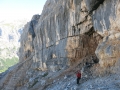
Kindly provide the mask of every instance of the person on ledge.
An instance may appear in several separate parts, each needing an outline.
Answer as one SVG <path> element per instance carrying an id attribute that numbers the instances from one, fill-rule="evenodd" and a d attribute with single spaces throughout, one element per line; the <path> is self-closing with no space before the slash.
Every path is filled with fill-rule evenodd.
<path id="1" fill-rule="evenodd" d="M 79 82 L 81 78 L 81 71 L 77 71 L 76 73 L 77 81 L 78 86 L 79 84 Z"/>

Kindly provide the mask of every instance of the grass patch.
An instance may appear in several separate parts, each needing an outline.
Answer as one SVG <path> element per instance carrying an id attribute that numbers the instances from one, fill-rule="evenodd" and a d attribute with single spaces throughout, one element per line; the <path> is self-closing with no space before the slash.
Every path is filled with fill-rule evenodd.
<path id="1" fill-rule="evenodd" d="M 17 62 L 18 64 L 18 60 L 19 61 L 17 57 L 11 57 L 13 58 L 0 59 L 0 73 L 3 72 L 4 72 L 10 67 L 16 64 Z"/>

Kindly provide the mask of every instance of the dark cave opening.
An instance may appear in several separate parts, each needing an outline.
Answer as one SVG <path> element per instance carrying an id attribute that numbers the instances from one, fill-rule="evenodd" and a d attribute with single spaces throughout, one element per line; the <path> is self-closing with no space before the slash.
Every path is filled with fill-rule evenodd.
<path id="1" fill-rule="evenodd" d="M 91 9 L 89 13 L 91 14 L 93 11 L 97 9 L 100 5 L 104 3 L 105 0 L 93 0 L 92 4 L 91 5 Z"/>

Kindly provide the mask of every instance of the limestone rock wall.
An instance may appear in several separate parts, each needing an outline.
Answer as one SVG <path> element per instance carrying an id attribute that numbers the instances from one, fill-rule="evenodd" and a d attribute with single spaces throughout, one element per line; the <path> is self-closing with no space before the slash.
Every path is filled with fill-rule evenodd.
<path id="1" fill-rule="evenodd" d="M 41 75 L 41 72 L 51 71 L 56 72 L 54 71 L 64 70 L 69 67 L 82 58 L 89 56 L 95 56 L 95 52 L 99 60 L 99 65 L 104 68 L 104 69 L 109 68 L 112 66 L 113 71 L 119 69 L 119 42 L 119 9 L 120 1 L 118 0 L 47 0 L 42 13 L 40 17 L 40 15 L 34 15 L 31 21 L 25 25 L 25 26 L 21 39 L 20 57 L 20 63 L 13 67 L 14 69 L 9 71 L 9 72 L 0 82 L 0 87 L 5 89 L 12 88 L 9 90 L 23 90 L 30 87 L 33 80 L 35 80 L 37 76 Z M 81 61 L 84 66 L 85 61 Z M 11 82 L 15 82 L 12 85 Z"/>
<path id="2" fill-rule="evenodd" d="M 101 66 L 105 68 L 106 67 L 116 66 L 119 67 L 119 65 L 114 65 L 119 62 L 120 54 L 119 49 L 120 51 L 119 47 L 120 43 L 119 44 L 120 36 L 119 32 L 120 24 L 119 26 L 120 22 L 119 18 L 120 14 L 119 16 L 120 10 L 119 12 L 120 8 L 120 1 L 118 0 L 105 0 L 103 4 L 101 5 L 100 6 L 98 9 L 93 12 L 93 23 L 95 31 L 97 31 L 97 33 L 99 33 L 102 37 L 103 35 L 103 40 L 98 46 L 96 50 L 96 53 L 98 57 L 100 60 L 100 62 L 99 62 Z"/>
<path id="3" fill-rule="evenodd" d="M 33 56 L 34 65 L 33 65 L 35 69 L 44 70 L 44 69 L 56 70 L 60 69 L 65 68 L 71 64 L 71 62 L 76 60 L 76 58 L 79 59 L 86 56 L 94 53 L 98 44 L 98 38 L 94 38 L 93 33 L 95 33 L 94 30 L 92 23 L 92 19 L 87 10 L 85 1 L 81 0 L 80 1 L 76 0 L 72 0 L 64 1 L 65 0 L 58 1 L 52 0 L 48 0 L 43 10 L 41 17 L 35 19 L 39 22 L 35 25 L 33 25 L 33 20 L 29 23 L 26 26 L 24 30 L 25 30 L 25 32 L 22 37 L 21 46 L 21 57 L 24 56 L 21 60 L 26 59 L 29 55 L 30 53 L 34 52 L 35 54 L 34 58 Z M 88 31 L 94 31 L 89 35 L 85 34 L 86 32 L 90 32 Z M 34 34 L 35 34 L 35 37 L 32 37 L 32 34 Z M 33 30 L 33 31 L 31 35 L 30 33 L 32 32 L 29 32 Z"/>

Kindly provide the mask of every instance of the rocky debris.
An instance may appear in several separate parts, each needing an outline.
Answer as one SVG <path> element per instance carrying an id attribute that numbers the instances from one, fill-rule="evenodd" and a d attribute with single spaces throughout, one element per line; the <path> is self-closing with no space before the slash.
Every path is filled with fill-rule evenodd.
<path id="1" fill-rule="evenodd" d="M 6 74 L 4 78 L 0 81 L 1 85 L 1 89 L 18 90 L 71 90 L 96 90 L 113 89 L 117 90 L 119 86 L 115 86 L 111 87 L 113 77 L 109 84 L 105 84 L 104 80 L 109 81 L 111 77 L 107 76 L 106 77 L 96 78 L 100 76 L 110 75 L 110 73 L 119 73 L 119 60 L 120 62 L 119 55 L 119 39 L 120 41 L 119 34 L 119 12 L 120 14 L 119 7 L 120 3 L 119 0 L 61 0 L 47 0 L 41 15 L 37 15 L 33 16 L 32 20 L 26 24 L 25 28 L 24 28 L 21 40 L 21 46 L 19 51 L 20 53 L 19 58 L 20 56 L 20 62 L 16 65 L 16 69 L 13 69 L 10 73 Z M 81 70 L 82 68 L 83 75 L 80 86 L 76 86 L 75 77 L 73 73 L 77 70 Z M 94 80 L 97 80 L 98 78 L 100 85 L 96 84 Z M 46 72 L 42 75 L 40 74 Z"/>
<path id="2" fill-rule="evenodd" d="M 73 75 L 72 75 L 68 78 L 65 79 L 61 78 L 61 80 L 57 81 L 46 88 L 43 90 L 119 90 L 119 88 L 120 88 L 118 84 L 120 83 L 119 78 L 120 80 L 119 74 L 110 74 L 110 75 L 103 77 L 101 77 L 95 78 L 91 80 L 92 79 L 86 79 L 84 82 L 83 77 L 80 81 L 80 85 L 77 85 L 76 82 L 76 77 Z"/>

